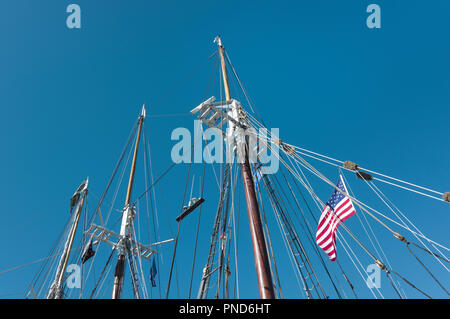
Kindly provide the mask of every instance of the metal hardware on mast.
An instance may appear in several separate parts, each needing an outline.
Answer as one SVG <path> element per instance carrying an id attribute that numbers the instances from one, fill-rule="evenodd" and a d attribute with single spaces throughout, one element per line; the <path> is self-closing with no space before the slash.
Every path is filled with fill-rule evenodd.
<path id="1" fill-rule="evenodd" d="M 74 239 L 78 225 L 87 192 L 88 186 L 88 178 L 80 185 L 80 186 L 72 197 L 71 201 L 77 197 L 75 210 L 73 218 L 73 222 L 70 230 L 68 236 L 56 273 L 54 282 L 53 283 L 48 294 L 47 299 L 61 299 L 63 296 L 63 284 L 62 284 L 64 276 L 68 262 Z"/>
<path id="2" fill-rule="evenodd" d="M 139 124 L 134 151 L 131 169 L 129 179 L 121 226 L 120 233 L 121 238 L 119 241 L 119 246 L 118 257 L 115 269 L 114 285 L 113 288 L 112 299 L 119 299 L 121 295 L 123 282 L 126 254 L 129 247 L 130 232 L 133 220 L 135 216 L 134 208 L 129 206 L 134 179 L 137 157 L 142 127 L 143 122 L 145 118 L 145 105 L 144 103 L 141 114 L 139 117 Z"/>
<path id="3" fill-rule="evenodd" d="M 250 227 L 250 231 L 252 240 L 260 298 L 265 299 L 272 299 L 275 297 L 269 261 L 261 218 L 257 199 L 255 191 L 255 186 L 249 162 L 248 150 L 248 146 L 245 140 L 245 136 L 242 128 L 236 127 L 232 121 L 229 121 L 229 126 L 235 128 L 237 144 L 237 152 L 240 159 L 242 173 Z M 227 101 L 231 100 L 228 77 L 224 55 L 224 49 L 220 37 L 216 37 L 214 41 L 218 44 L 218 48 L 221 61 L 221 66 L 225 92 Z M 235 120 L 239 120 L 236 104 L 232 102 L 232 114 Z"/>

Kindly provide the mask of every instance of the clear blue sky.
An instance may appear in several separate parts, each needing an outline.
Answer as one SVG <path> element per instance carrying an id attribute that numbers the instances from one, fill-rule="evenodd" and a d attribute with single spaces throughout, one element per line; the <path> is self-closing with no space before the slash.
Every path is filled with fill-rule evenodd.
<path id="1" fill-rule="evenodd" d="M 157 177 L 170 165 L 171 131 L 177 127 L 193 128 L 193 117 L 151 117 L 152 115 L 186 113 L 204 99 L 212 60 L 179 87 L 178 83 L 206 60 L 215 49 L 212 39 L 219 33 L 235 67 L 268 126 L 280 128 L 280 137 L 290 143 L 343 160 L 351 159 L 365 167 L 441 191 L 450 191 L 449 161 L 450 74 L 449 1 L 438 1 L 169 1 L 3 0 L 0 5 L 0 197 L 2 205 L 0 229 L 0 271 L 46 256 L 68 218 L 68 201 L 78 184 L 88 175 L 91 181 L 90 209 L 95 206 L 143 103 L 148 104 L 146 130 L 153 152 L 153 172 Z M 420 229 L 434 240 L 448 246 L 449 208 L 447 204 L 381 185 L 383 189 Z M 393 267 L 425 291 L 436 297 L 447 297 L 400 243 L 381 228 L 374 226 Z M 205 260 L 216 205 L 217 188 L 212 170 L 207 168 L 208 200 L 204 207 L 201 236 L 193 288 L 194 296 Z M 187 169 L 186 165 L 176 168 L 161 185 L 172 230 L 176 227 L 174 220 L 180 209 Z M 246 215 L 243 209 L 241 228 L 242 242 L 240 271 L 241 297 L 257 297 Z M 39 266 L 35 265 L 0 275 L 0 298 L 22 298 Z M 179 267 L 180 296 L 186 298 L 192 260 L 192 240 L 196 225 L 194 217 L 183 225 L 177 261 L 188 266 Z M 285 270 L 284 293 L 289 298 L 300 297 L 288 260 L 282 258 L 278 268 Z M 78 3 L 82 11 L 82 28 L 74 31 L 66 27 L 66 5 Z M 338 254 L 362 297 L 372 297 L 338 246 Z M 381 29 L 368 29 L 366 8 L 372 2 L 381 6 Z M 377 208 L 384 208 L 354 177 L 347 175 L 353 190 Z M 448 288 L 450 282 L 448 274 L 433 258 L 420 254 Z M 160 270 L 162 282 L 166 283 L 172 246 L 168 244 Z M 171 236 L 164 209 L 160 208 L 161 240 Z M 332 191 L 311 177 L 324 202 Z M 396 297 L 383 275 L 385 297 Z M 324 172 L 334 181 L 337 177 L 337 170 L 324 167 Z M 143 177 L 139 177 L 134 194 L 143 192 Z M 402 284 L 410 297 L 422 297 Z M 194 169 L 198 181 L 202 169 L 199 164 Z M 360 251 L 364 266 L 372 262 Z M 120 208 L 124 199 L 123 191 L 115 205 Z M 178 297 L 173 283 L 170 297 Z M 279 241 L 279 255 L 286 251 Z M 273 237 L 280 237 L 274 224 Z"/>

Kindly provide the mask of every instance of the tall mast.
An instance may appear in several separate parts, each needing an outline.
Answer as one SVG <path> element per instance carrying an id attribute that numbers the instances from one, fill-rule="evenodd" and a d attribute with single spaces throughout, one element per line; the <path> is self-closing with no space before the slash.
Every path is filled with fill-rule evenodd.
<path id="1" fill-rule="evenodd" d="M 88 177 L 79 187 L 71 199 L 71 212 L 75 205 L 75 210 L 72 223 L 65 246 L 58 265 L 54 281 L 51 286 L 48 294 L 47 299 L 61 299 L 63 296 L 63 280 L 66 269 L 70 255 L 72 247 L 76 232 L 78 226 L 81 213 L 87 193 L 88 185 Z"/>
<path id="2" fill-rule="evenodd" d="M 145 118 L 145 103 L 138 120 L 138 129 L 136 141 L 130 173 L 126 197 L 120 232 L 121 240 L 120 238 L 119 244 L 118 257 L 115 269 L 115 273 L 112 297 L 114 299 L 119 299 L 121 295 L 123 282 L 125 262 L 128 241 L 131 236 L 130 232 L 135 213 L 134 212 L 134 208 L 129 206 L 134 180 L 135 171 L 140 139 L 143 122 Z"/>
<path id="3" fill-rule="evenodd" d="M 258 203 L 255 191 L 255 186 L 249 162 L 248 148 L 242 128 L 236 128 L 236 134 L 238 153 L 240 160 L 247 207 L 254 254 L 255 264 L 259 289 L 260 298 L 265 299 L 274 299 L 274 294 L 273 285 L 266 245 Z M 222 75 L 224 84 L 224 88 L 227 101 L 231 100 L 228 77 L 224 55 L 224 48 L 219 36 L 214 40 L 217 42 L 221 63 Z M 234 119 L 238 119 L 239 110 L 234 107 L 231 112 Z M 228 125 L 233 127 L 235 126 L 230 120 Z"/>

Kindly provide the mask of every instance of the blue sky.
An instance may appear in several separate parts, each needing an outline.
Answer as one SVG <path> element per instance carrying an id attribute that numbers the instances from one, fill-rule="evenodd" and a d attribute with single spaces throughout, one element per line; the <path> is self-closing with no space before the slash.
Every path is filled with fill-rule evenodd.
<path id="1" fill-rule="evenodd" d="M 68 200 L 79 183 L 88 175 L 91 181 L 90 208 L 94 207 L 105 186 L 143 103 L 148 104 L 146 130 L 153 153 L 152 170 L 157 177 L 170 165 L 171 131 L 178 126 L 193 129 L 193 117 L 155 117 L 151 115 L 186 113 L 204 99 L 213 60 L 203 63 L 216 49 L 212 41 L 217 34 L 221 35 L 228 53 L 244 84 L 268 126 L 280 128 L 280 137 L 290 143 L 343 160 L 350 159 L 368 168 L 443 192 L 450 191 L 448 120 L 450 113 L 450 46 L 448 20 L 450 4 L 446 1 L 375 1 L 381 8 L 381 29 L 368 29 L 366 7 L 374 1 L 191 1 L 5 1 L 0 2 L 0 146 L 0 197 L 3 203 L 0 248 L 2 252 L 0 271 L 47 256 L 68 217 Z M 449 205 L 386 186 L 379 185 L 422 231 L 436 241 L 448 246 Z M 401 245 L 380 228 L 379 235 L 394 268 L 433 296 L 447 297 Z M 186 165 L 177 167 L 161 184 L 161 237 L 168 238 L 176 227 L 174 219 L 180 209 L 187 169 Z M 212 170 L 207 168 L 208 198 L 203 213 L 201 240 L 193 286 L 195 293 L 204 263 L 217 200 L 217 188 Z M 39 266 L 35 265 L 0 275 L 0 298 L 22 298 Z M 252 258 L 246 252 L 250 246 L 244 206 L 242 231 L 241 297 L 257 297 Z M 189 220 L 182 227 L 177 261 L 188 264 L 189 272 L 179 271 L 181 298 L 186 295 L 192 261 L 192 240 L 197 220 Z M 66 28 L 66 6 L 71 3 L 79 4 L 82 11 L 82 27 L 78 31 Z M 375 207 L 384 208 L 357 180 L 348 176 L 352 189 Z M 421 255 L 448 288 L 449 275 L 434 259 Z M 354 282 L 359 282 L 361 297 L 372 297 L 349 263 L 343 259 Z M 285 296 L 295 298 L 302 296 L 286 273 Z M 167 246 L 160 279 L 166 281 L 172 246 Z M 332 190 L 311 177 L 323 201 L 327 200 Z M 337 170 L 317 164 L 332 181 L 337 180 Z M 144 190 L 142 164 L 135 191 L 135 196 Z M 282 258 L 278 267 L 290 271 L 288 260 Z M 198 180 L 202 170 L 200 165 L 192 169 Z M 396 297 L 387 286 L 385 297 Z M 171 218 L 169 227 L 163 213 L 164 209 Z M 407 290 L 408 297 L 421 297 L 413 291 Z M 176 288 L 172 285 L 170 297 L 177 297 Z M 125 196 L 123 192 L 116 205 L 121 206 Z M 201 65 L 199 71 L 177 85 Z M 279 252 L 286 251 L 280 242 Z M 382 285 L 389 285 L 384 276 Z"/>

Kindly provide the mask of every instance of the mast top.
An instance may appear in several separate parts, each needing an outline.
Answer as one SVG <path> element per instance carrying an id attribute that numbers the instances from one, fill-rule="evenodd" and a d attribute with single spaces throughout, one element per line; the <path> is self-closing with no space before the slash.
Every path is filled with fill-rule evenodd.
<path id="1" fill-rule="evenodd" d="M 219 47 L 223 47 L 221 39 L 221 38 L 219 35 L 215 37 L 214 42 L 215 43 L 217 43 Z"/>
<path id="2" fill-rule="evenodd" d="M 78 188 L 73 196 L 74 196 L 81 193 L 82 192 L 83 192 L 88 189 L 89 179 L 89 177 L 86 177 L 86 178 L 81 184 Z"/>
<path id="3" fill-rule="evenodd" d="M 89 181 L 89 177 L 86 177 L 85 182 L 84 180 L 84 184 L 83 191 L 86 191 L 88 189 Z"/>
<path id="4" fill-rule="evenodd" d="M 143 118 L 147 117 L 146 116 L 145 102 L 142 107 L 142 110 L 140 116 Z"/>

